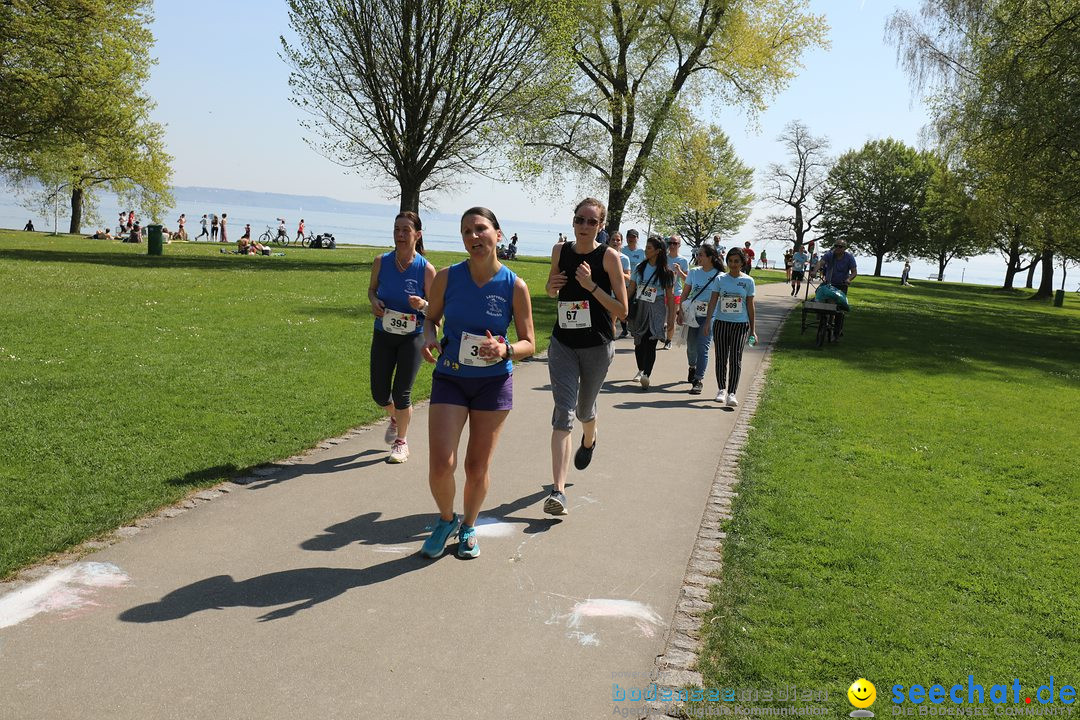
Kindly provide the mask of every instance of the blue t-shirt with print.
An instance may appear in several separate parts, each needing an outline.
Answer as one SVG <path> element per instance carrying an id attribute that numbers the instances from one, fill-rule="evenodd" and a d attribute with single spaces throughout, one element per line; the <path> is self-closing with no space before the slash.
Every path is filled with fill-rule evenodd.
<path id="1" fill-rule="evenodd" d="M 404 271 L 399 270 L 394 250 L 381 256 L 376 297 L 383 301 L 386 308 L 399 312 L 416 316 L 416 326 L 411 334 L 421 333 L 423 329 L 424 316 L 412 308 L 408 301 L 410 296 L 425 297 L 425 274 L 428 261 L 418 253 Z M 384 331 L 383 320 L 380 316 L 375 322 L 375 329 Z"/>
<path id="2" fill-rule="evenodd" d="M 719 290 L 719 279 L 724 273 L 719 273 L 715 270 L 706 270 L 700 266 L 689 271 L 682 300 L 692 299 L 695 305 L 702 302 L 707 304 L 711 297 L 712 292 Z M 700 313 L 696 317 L 703 318 L 707 313 Z"/>
<path id="3" fill-rule="evenodd" d="M 742 274 L 738 277 L 734 277 L 729 274 L 723 274 L 717 281 L 717 291 L 720 295 L 715 308 L 713 319 L 727 322 L 740 323 L 748 323 L 747 299 L 753 297 L 755 293 L 755 282 L 749 275 Z"/>
<path id="4" fill-rule="evenodd" d="M 630 260 L 631 268 L 636 268 L 639 264 L 645 260 L 645 252 L 643 248 L 631 249 L 624 246 L 621 252 Z"/>
<path id="5" fill-rule="evenodd" d="M 809 259 L 808 255 L 802 251 L 793 253 L 792 264 L 792 270 L 798 272 L 804 272 Z"/>
<path id="6" fill-rule="evenodd" d="M 483 287 L 478 287 L 472 277 L 467 260 L 450 266 L 445 295 L 443 349 L 435 369 L 436 373 L 467 378 L 493 377 L 510 373 L 514 368 L 509 358 L 487 366 L 466 365 L 460 362 L 462 332 L 485 337 L 488 330 L 496 337 L 506 336 L 513 314 L 513 295 L 517 276 L 504 264 Z"/>

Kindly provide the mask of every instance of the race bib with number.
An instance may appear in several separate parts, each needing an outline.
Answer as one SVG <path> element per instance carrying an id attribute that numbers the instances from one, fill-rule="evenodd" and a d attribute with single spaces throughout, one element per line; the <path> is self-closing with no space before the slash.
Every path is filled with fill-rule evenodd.
<path id="1" fill-rule="evenodd" d="M 476 335 L 466 332 L 462 332 L 460 343 L 459 360 L 460 364 L 477 367 L 487 367 L 503 361 L 503 359 L 497 356 L 486 358 L 480 356 L 479 349 L 486 339 L 486 335 Z M 505 342 L 504 338 L 500 336 L 496 338 L 500 343 Z"/>
<path id="2" fill-rule="evenodd" d="M 382 321 L 383 329 L 387 332 L 394 334 L 405 335 L 412 334 L 417 329 L 417 315 L 403 313 L 389 309 L 385 309 Z"/>
<path id="3" fill-rule="evenodd" d="M 583 301 L 559 301 L 558 306 L 559 326 L 564 329 L 587 329 L 592 327 L 590 308 L 588 299 Z"/>
<path id="4" fill-rule="evenodd" d="M 706 316 L 708 309 L 708 302 L 703 300 L 694 303 L 693 307 L 693 311 L 695 316 L 699 317 Z"/>
<path id="5" fill-rule="evenodd" d="M 641 288 L 639 295 L 639 300 L 651 303 L 655 302 L 657 298 L 657 288 L 654 286 L 645 286 Z"/>
<path id="6" fill-rule="evenodd" d="M 723 295 L 720 300 L 721 314 L 741 314 L 743 310 L 744 297 L 737 295 Z"/>

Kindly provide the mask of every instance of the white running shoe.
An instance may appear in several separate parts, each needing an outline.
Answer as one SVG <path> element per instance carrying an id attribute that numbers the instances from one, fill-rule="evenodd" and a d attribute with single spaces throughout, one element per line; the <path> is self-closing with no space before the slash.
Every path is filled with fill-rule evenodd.
<path id="1" fill-rule="evenodd" d="M 384 435 L 384 440 L 386 444 L 393 444 L 397 438 L 398 432 L 397 424 L 395 419 L 391 418 Z"/>
<path id="2" fill-rule="evenodd" d="M 388 462 L 394 464 L 398 464 L 406 462 L 409 456 L 409 451 L 407 443 L 404 439 L 396 439 L 392 445 Z"/>
<path id="3" fill-rule="evenodd" d="M 738 401 L 734 393 L 729 393 L 727 399 L 727 403 L 726 401 L 727 406 L 732 407 L 738 406 Z"/>
<path id="4" fill-rule="evenodd" d="M 718 393 L 714 399 L 715 402 L 724 403 L 726 402 L 726 397 L 727 397 L 725 389 L 721 389 Z"/>
<path id="5" fill-rule="evenodd" d="M 641 376 L 640 381 L 642 389 L 648 390 L 650 386 L 650 379 L 648 374 L 643 373 Z"/>
<path id="6" fill-rule="evenodd" d="M 638 382 L 640 381 L 643 374 L 642 371 L 639 370 L 634 377 L 633 376 L 632 382 Z"/>

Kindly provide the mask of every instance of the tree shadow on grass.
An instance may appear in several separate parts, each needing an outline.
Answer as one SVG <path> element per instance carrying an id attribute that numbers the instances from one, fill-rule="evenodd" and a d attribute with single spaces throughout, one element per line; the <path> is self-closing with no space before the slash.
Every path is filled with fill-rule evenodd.
<path id="1" fill-rule="evenodd" d="M 201 611 L 237 607 L 270 608 L 281 605 L 288 606 L 262 614 L 258 621 L 263 622 L 286 618 L 339 596 L 350 590 L 387 581 L 431 565 L 432 561 L 414 554 L 362 569 L 315 567 L 274 572 L 240 581 L 234 580 L 230 575 L 219 575 L 204 579 L 168 593 L 158 601 L 137 606 L 124 611 L 118 617 L 123 622 L 146 623 L 176 620 Z"/>
<path id="2" fill-rule="evenodd" d="M 1073 370 L 1080 355 L 1080 318 L 1076 314 L 1044 311 L 1022 299 L 1001 298 L 1000 291 L 983 288 L 966 289 L 934 289 L 912 294 L 898 287 L 896 291 L 877 288 L 862 299 L 853 294 L 853 309 L 845 320 L 844 336 L 839 344 L 827 346 L 824 351 L 836 360 L 873 373 L 917 372 L 927 376 L 990 376 L 1010 380 L 1018 369 L 1044 372 L 1047 381 L 1076 387 Z M 784 337 L 785 351 L 816 352 L 812 327 L 800 336 L 800 314 L 797 308 Z M 932 295 L 950 295 L 946 300 Z"/>
<path id="3" fill-rule="evenodd" d="M 339 262 L 294 259 L 287 257 L 271 257 L 219 255 L 173 255 L 153 256 L 123 252 L 77 252 L 19 249 L 0 249 L 0 261 L 52 262 L 99 265 L 129 268 L 157 268 L 190 269 L 230 272 L 240 269 L 248 270 L 285 271 L 344 271 L 355 272 L 371 267 L 371 261 Z"/>

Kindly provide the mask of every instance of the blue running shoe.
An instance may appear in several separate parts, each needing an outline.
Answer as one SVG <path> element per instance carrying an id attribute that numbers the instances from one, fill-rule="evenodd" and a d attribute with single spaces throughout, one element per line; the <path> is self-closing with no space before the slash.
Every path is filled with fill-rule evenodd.
<path id="1" fill-rule="evenodd" d="M 423 556 L 434 559 L 439 557 L 443 554 L 446 542 L 458 527 L 459 523 L 459 517 L 455 514 L 452 520 L 448 521 L 442 520 L 440 517 L 430 536 L 424 543 L 421 552 Z"/>
<path id="2" fill-rule="evenodd" d="M 479 554 L 479 548 L 476 536 L 475 527 L 462 524 L 459 533 L 459 543 L 457 551 L 458 558 L 476 558 Z"/>

